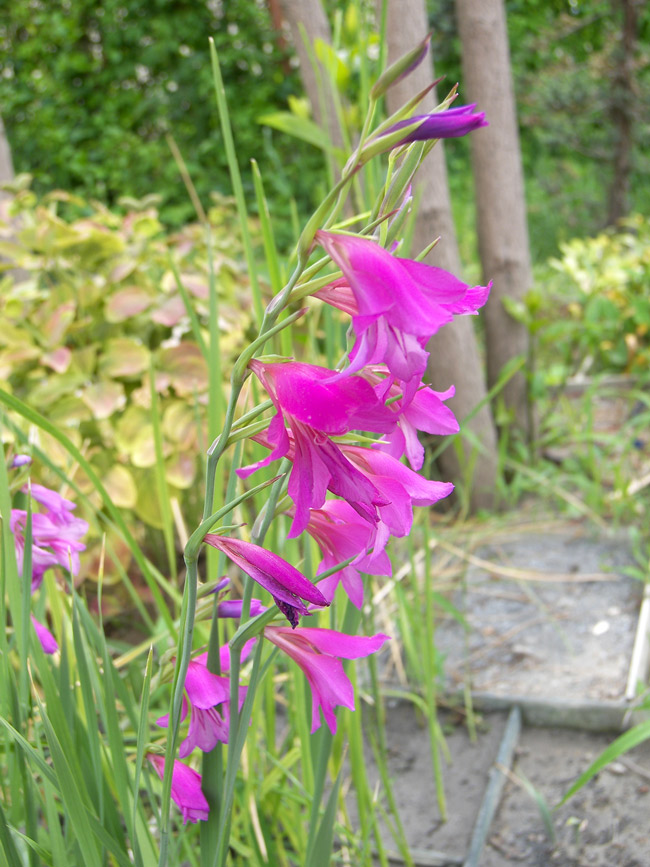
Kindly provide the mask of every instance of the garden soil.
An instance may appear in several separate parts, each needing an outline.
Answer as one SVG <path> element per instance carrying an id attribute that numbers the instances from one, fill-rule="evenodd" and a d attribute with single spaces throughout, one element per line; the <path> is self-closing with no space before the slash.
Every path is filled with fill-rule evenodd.
<path id="1" fill-rule="evenodd" d="M 642 745 L 604 769 L 563 807 L 549 813 L 555 840 L 544 823 L 544 807 L 554 807 L 576 779 L 618 734 L 584 730 L 599 728 L 599 719 L 588 712 L 589 703 L 623 706 L 642 590 L 641 584 L 623 571 L 634 563 L 626 540 L 590 535 L 581 524 L 496 539 L 473 553 L 463 580 L 450 599 L 466 620 L 466 630 L 453 618 L 440 619 L 435 644 L 443 655 L 447 694 L 457 699 L 462 686 L 470 684 L 478 703 L 486 694 L 506 705 L 532 701 L 558 711 L 569 707 L 568 727 L 534 727 L 525 721 L 517 742 L 512 768 L 498 767 L 506 782 L 478 862 L 479 867 L 565 865 L 607 867 L 650 867 L 650 743 Z M 437 804 L 430 756 L 429 731 L 410 702 L 398 701 L 387 707 L 387 735 L 390 769 L 406 835 L 418 865 L 463 864 L 506 725 L 507 712 L 480 712 L 476 743 L 469 740 L 461 702 L 457 711 L 444 711 L 441 717 L 451 761 L 442 760 L 449 817 L 443 824 Z M 393 851 L 397 848 L 386 830 L 386 846 Z"/>

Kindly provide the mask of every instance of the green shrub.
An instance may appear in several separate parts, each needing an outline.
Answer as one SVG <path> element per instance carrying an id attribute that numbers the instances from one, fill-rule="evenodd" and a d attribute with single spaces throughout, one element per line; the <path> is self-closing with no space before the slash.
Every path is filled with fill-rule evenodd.
<path id="1" fill-rule="evenodd" d="M 566 278 L 564 282 L 566 294 L 563 299 L 570 327 L 568 332 L 575 364 L 594 373 L 645 373 L 650 366 L 650 298 L 647 291 L 650 281 L 650 219 L 637 215 L 625 221 L 617 232 L 604 232 L 593 238 L 575 239 L 561 246 L 562 258 L 551 260 L 551 265 Z"/>
<path id="2" fill-rule="evenodd" d="M 207 446 L 208 363 L 199 343 L 208 317 L 210 280 L 205 230 L 195 223 L 174 234 L 165 234 L 152 200 L 131 203 L 125 216 L 57 190 L 40 199 L 26 186 L 13 200 L 16 237 L 0 241 L 3 275 L 0 282 L 0 376 L 6 388 L 45 416 L 79 447 L 102 480 L 115 505 L 134 514 L 150 528 L 162 528 L 157 482 L 150 370 L 154 371 L 156 401 L 161 428 L 165 478 L 171 497 L 177 498 L 186 519 L 194 522 L 193 487 L 202 473 L 201 457 Z M 252 314 L 250 285 L 244 267 L 234 206 L 230 200 L 217 198 L 210 212 L 212 258 L 219 306 L 220 346 L 225 370 L 241 350 Z M 39 432 L 41 447 L 62 470 L 68 466 L 66 453 L 56 442 Z M 194 332 L 174 274 L 178 275 L 198 319 L 198 333 Z M 90 494 L 92 486 L 80 470 L 73 481 Z M 0 235 L 10 237 L 10 226 L 0 224 Z"/>

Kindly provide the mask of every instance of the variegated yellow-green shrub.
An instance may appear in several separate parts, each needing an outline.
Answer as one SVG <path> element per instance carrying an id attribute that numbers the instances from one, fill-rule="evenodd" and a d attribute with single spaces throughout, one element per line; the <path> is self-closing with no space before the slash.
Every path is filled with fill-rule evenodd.
<path id="1" fill-rule="evenodd" d="M 74 442 L 100 476 L 115 505 L 134 514 L 152 536 L 152 557 L 156 562 L 156 532 L 162 527 L 157 481 L 150 370 L 154 370 L 155 400 L 160 427 L 165 479 L 171 499 L 179 502 L 177 514 L 192 522 L 201 507 L 192 508 L 196 489 L 201 487 L 207 432 L 208 363 L 201 344 L 208 317 L 211 267 L 218 300 L 222 370 L 230 371 L 233 359 L 241 351 L 252 315 L 250 286 L 246 275 L 233 201 L 216 197 L 208 215 L 211 252 L 208 256 L 205 227 L 196 223 L 170 235 L 159 220 L 153 196 L 141 202 L 127 201 L 122 215 L 58 190 L 37 200 L 26 178 L 20 178 L 14 196 L 0 204 L 0 377 L 3 387 L 44 415 Z M 24 423 L 21 433 L 35 438 L 49 457 L 94 499 L 93 487 L 78 467 L 71 467 L 69 455 L 43 432 L 31 430 Z M 185 301 L 197 315 L 192 323 Z M 13 433 L 3 425 L 4 439 Z"/>
<path id="2" fill-rule="evenodd" d="M 566 280 L 563 302 L 569 315 L 565 324 L 565 331 L 573 347 L 576 364 L 595 373 L 610 372 L 646 375 L 650 361 L 650 296 L 648 290 L 650 282 L 650 219 L 638 213 L 624 221 L 616 231 L 607 230 L 592 238 L 578 238 L 561 245 L 561 256 L 550 263 Z"/>

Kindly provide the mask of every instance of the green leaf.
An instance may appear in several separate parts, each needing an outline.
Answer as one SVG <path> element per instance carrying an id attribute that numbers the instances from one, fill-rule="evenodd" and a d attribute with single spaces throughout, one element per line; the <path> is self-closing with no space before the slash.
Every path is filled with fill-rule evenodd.
<path id="1" fill-rule="evenodd" d="M 273 112 L 258 117 L 258 123 L 265 125 L 306 142 L 326 152 L 332 151 L 332 145 L 319 126 L 313 121 L 296 115 L 290 112 Z"/>
<path id="2" fill-rule="evenodd" d="M 61 795 L 65 805 L 67 815 L 75 832 L 76 839 L 82 854 L 84 864 L 88 867 L 101 867 L 101 860 L 96 840 L 91 833 L 84 806 L 86 802 L 86 798 L 78 787 L 76 777 L 69 764 L 64 750 L 48 717 L 44 706 L 36 694 L 36 701 L 38 705 L 55 772 L 59 783 Z"/>
<path id="3" fill-rule="evenodd" d="M 572 796 L 608 764 L 627 752 L 650 738 L 650 720 L 638 725 L 621 735 L 603 751 L 600 755 L 576 781 L 570 788 L 554 809 L 557 809 L 567 802 Z"/>

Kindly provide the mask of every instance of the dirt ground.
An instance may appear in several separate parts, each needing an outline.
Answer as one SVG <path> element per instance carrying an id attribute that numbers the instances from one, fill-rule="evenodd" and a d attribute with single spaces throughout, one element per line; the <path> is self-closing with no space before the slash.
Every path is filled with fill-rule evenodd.
<path id="1" fill-rule="evenodd" d="M 508 781 L 480 863 L 484 867 L 516 864 L 537 867 L 552 865 L 568 867 L 647 867 L 650 863 L 650 743 L 643 744 L 603 770 L 552 816 L 556 839 L 555 846 L 546 833 L 538 805 L 516 780 L 522 773 L 551 806 L 557 803 L 575 780 L 614 738 L 608 735 L 553 729 L 523 729 L 513 770 L 515 776 Z"/>
<path id="2" fill-rule="evenodd" d="M 442 821 L 437 802 L 431 758 L 428 728 L 411 703 L 394 701 L 387 709 L 386 737 L 389 755 L 389 770 L 406 837 L 414 852 L 444 853 L 453 859 L 448 863 L 461 864 L 464 859 L 492 766 L 505 728 L 506 713 L 491 714 L 486 717 L 476 742 L 471 742 L 465 728 L 454 723 L 452 715 L 442 714 L 440 718 L 452 762 L 442 761 L 445 793 L 449 819 Z M 379 784 L 379 774 L 371 757 L 368 763 L 368 774 L 372 784 Z M 386 829 L 383 837 L 386 849 L 396 851 L 396 844 Z M 437 863 L 434 858 L 423 863 Z"/>
<path id="3" fill-rule="evenodd" d="M 466 618 L 468 633 L 452 617 L 437 624 L 436 646 L 443 653 L 446 682 L 451 694 L 470 676 L 473 691 L 517 703 L 516 698 L 584 708 L 590 702 L 623 705 L 642 591 L 641 584 L 623 573 L 632 560 L 624 541 L 585 533 L 579 526 L 495 541 L 475 551 L 464 580 L 452 600 Z M 580 774 L 615 738 L 617 733 L 523 726 L 519 736 L 512 769 L 502 768 L 506 783 L 476 867 L 507 865 L 578 867 L 650 867 L 650 741 L 601 771 L 564 806 L 551 812 L 555 840 L 551 839 L 531 786 L 539 801 L 553 808 Z M 451 761 L 444 770 L 449 819 L 443 824 L 435 799 L 428 730 L 409 702 L 393 702 L 387 713 L 390 771 L 406 834 L 417 865 L 462 865 L 506 724 L 507 711 L 483 714 L 477 742 L 472 744 L 458 716 L 442 714 Z M 599 728 L 583 709 L 577 713 L 578 728 Z M 386 847 L 397 849 L 386 831 Z"/>
<path id="4" fill-rule="evenodd" d="M 523 727 L 511 772 L 503 771 L 507 778 L 503 794 L 478 864 L 482 867 L 517 865 L 524 867 L 648 867 L 650 863 L 650 743 L 643 744 L 600 772 L 563 807 L 553 810 L 574 781 L 616 737 L 612 735 L 559 729 Z M 470 743 L 465 727 L 452 723 L 450 714 L 440 718 L 447 731 L 446 742 L 451 754 L 451 764 L 443 760 L 446 797 L 449 817 L 445 824 L 440 820 L 431 765 L 428 731 L 412 706 L 401 702 L 389 709 L 387 724 L 390 772 L 406 835 L 417 866 L 428 867 L 463 864 L 506 722 L 506 713 L 490 713 L 482 717 L 477 743 Z M 522 778 L 532 785 L 551 812 L 555 838 L 551 840 L 537 802 L 522 783 Z M 387 829 L 383 835 L 386 848 L 395 852 L 397 848 Z M 369 778 L 378 781 L 379 776 L 370 760 Z"/>

